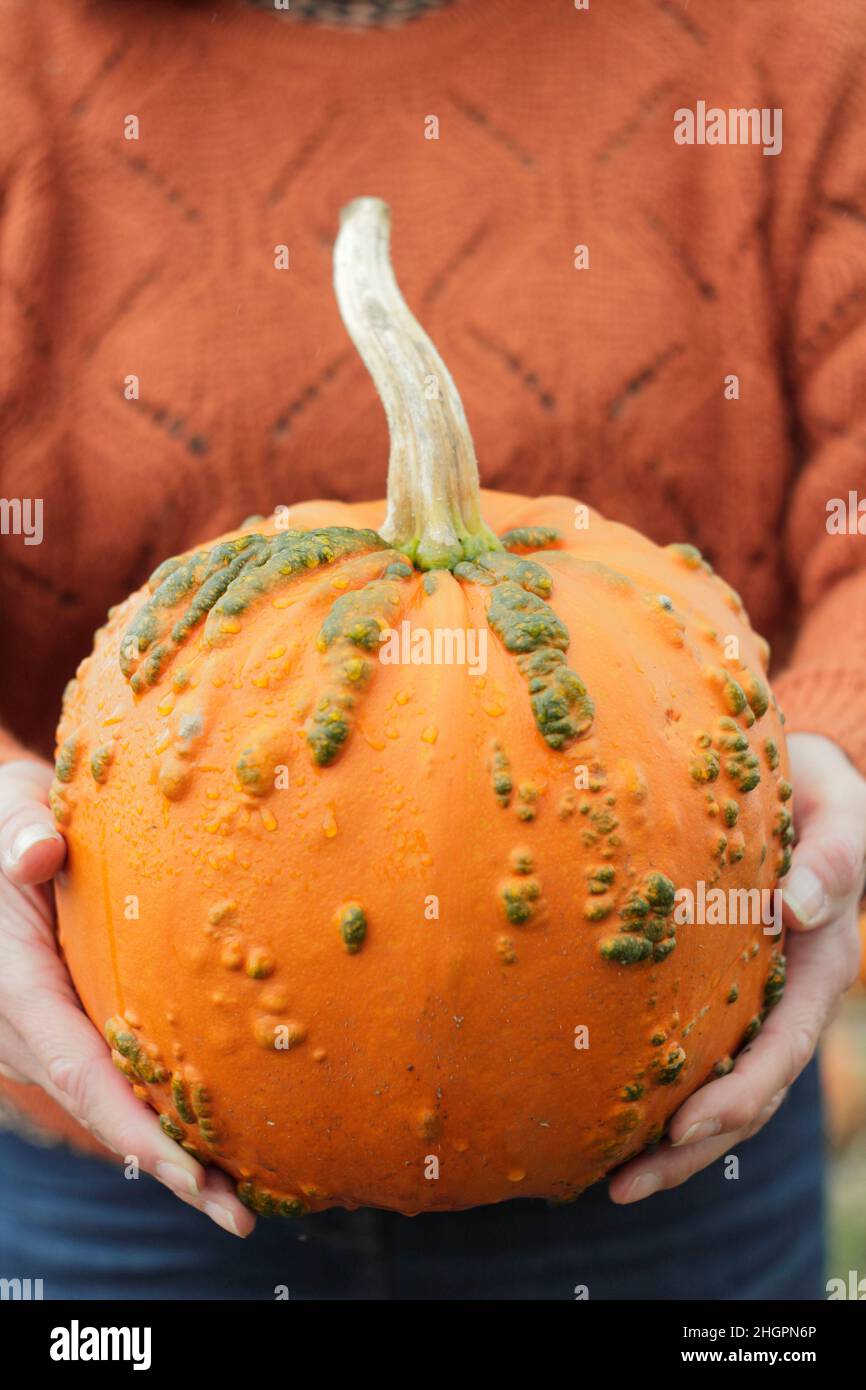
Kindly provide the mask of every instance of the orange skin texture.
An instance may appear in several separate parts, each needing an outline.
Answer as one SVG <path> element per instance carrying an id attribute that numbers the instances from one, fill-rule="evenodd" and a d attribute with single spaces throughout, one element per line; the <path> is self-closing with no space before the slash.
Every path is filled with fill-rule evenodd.
<path id="1" fill-rule="evenodd" d="M 774 888 L 781 849 L 773 833 L 788 765 L 775 702 L 746 733 L 761 762 L 761 784 L 742 795 L 724 771 L 709 785 L 690 776 L 696 737 L 729 715 L 711 670 L 764 675 L 769 653 L 724 581 L 597 513 L 578 531 L 573 499 L 483 493 L 481 510 L 495 533 L 533 524 L 559 528 L 559 547 L 534 555 L 554 579 L 549 603 L 571 634 L 567 658 L 596 704 L 592 730 L 565 749 L 551 749 L 535 725 L 526 680 L 491 629 L 483 677 L 456 665 L 385 665 L 376 661 L 342 752 L 330 766 L 315 765 L 304 731 L 314 701 L 329 688 L 325 657 L 314 640 L 334 598 L 381 572 L 381 552 L 320 566 L 250 606 L 218 646 L 206 646 L 199 626 L 150 688 L 135 696 L 118 663 L 122 634 L 149 594 L 145 587 L 112 612 L 65 703 L 58 744 L 77 731 L 82 752 L 70 781 L 54 783 L 70 857 L 57 885 L 60 944 L 85 1010 L 98 1028 L 123 1017 L 150 1063 L 207 1092 L 210 1142 L 177 1111 L 168 1080 L 138 1087 L 198 1151 L 258 1190 L 316 1208 L 369 1205 L 410 1213 L 457 1209 L 519 1197 L 570 1198 L 657 1137 L 674 1110 L 741 1044 L 748 1021 L 760 1012 L 772 952 L 781 944 L 758 925 L 683 925 L 667 959 L 624 965 L 602 957 L 598 943 L 618 933 L 619 917 L 587 921 L 589 871 L 612 865 L 616 906 L 654 870 L 681 887 Z M 432 596 L 418 573 L 398 584 L 402 607 L 392 625 L 484 629 L 491 589 L 438 571 Z M 272 761 L 288 767 L 288 786 L 252 796 L 234 772 L 240 750 L 273 730 Z M 291 527 L 378 527 L 385 505 L 322 502 L 291 508 Z M 185 715 L 201 715 L 202 734 L 181 760 L 189 785 L 173 800 L 163 795 L 158 778 Z M 507 921 L 501 888 L 524 883 L 509 863 L 516 850 L 528 850 L 540 894 L 523 926 Z M 349 954 L 339 933 L 339 910 L 361 904 L 369 927 L 361 949 Z M 491 762 L 494 740 L 508 756 L 515 789 L 508 807 L 495 798 Z M 617 818 L 616 834 L 587 845 L 583 800 Z M 680 1045 L 687 1056 L 675 1082 L 657 1085 L 652 1064 Z M 737 843 L 741 831 L 745 857 L 721 867 L 713 855 L 720 833 Z M 736 829 L 708 810 L 708 793 L 740 803 Z M 604 789 L 574 791 L 575 767 L 602 766 Z M 114 752 L 102 783 L 91 776 L 90 753 L 109 742 Z M 286 1051 L 262 1044 L 284 1023 L 298 1041 Z M 762 749 L 767 737 L 779 745 L 780 765 L 771 771 Z M 740 659 L 725 658 L 722 641 L 738 637 Z M 621 1092 L 638 1078 L 644 1093 L 631 1102 Z M 175 691 L 171 678 L 183 666 L 190 683 Z M 659 592 L 673 600 L 674 614 L 653 601 Z M 580 1026 L 588 1029 L 589 1047 L 575 1046 Z M 273 520 L 243 529 L 273 534 Z"/>

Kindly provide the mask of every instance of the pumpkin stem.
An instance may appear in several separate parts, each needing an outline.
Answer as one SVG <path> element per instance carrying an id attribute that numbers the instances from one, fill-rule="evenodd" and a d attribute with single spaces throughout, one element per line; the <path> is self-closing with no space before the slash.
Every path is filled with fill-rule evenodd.
<path id="1" fill-rule="evenodd" d="M 395 279 L 389 256 L 390 210 L 380 198 L 364 197 L 351 201 L 341 212 L 341 224 L 334 251 L 334 286 L 343 321 L 374 382 L 384 406 L 390 433 L 386 518 L 379 533 L 389 543 L 409 556 L 419 569 L 452 568 L 460 562 L 503 547 L 483 521 L 475 450 L 459 393 L 439 353 L 407 307 Z"/>

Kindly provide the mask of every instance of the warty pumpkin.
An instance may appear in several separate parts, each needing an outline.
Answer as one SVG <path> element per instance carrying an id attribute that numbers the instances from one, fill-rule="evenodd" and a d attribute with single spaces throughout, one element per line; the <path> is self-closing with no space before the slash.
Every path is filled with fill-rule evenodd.
<path id="1" fill-rule="evenodd" d="M 531 498 L 480 491 L 472 441 L 451 375 L 402 300 L 390 267 L 388 209 L 367 197 L 345 209 L 335 251 L 335 289 L 346 324 L 382 395 L 392 434 L 387 503 L 305 502 L 164 562 L 145 587 L 114 608 L 64 697 L 52 803 L 70 850 L 57 893 L 60 942 L 83 1004 L 136 1091 L 180 1145 L 233 1174 L 243 1199 L 263 1214 L 370 1205 L 416 1214 L 530 1196 L 567 1200 L 663 1133 L 668 1118 L 693 1090 L 727 1069 L 782 991 L 781 941 L 755 924 L 677 923 L 677 889 L 771 890 L 789 865 L 792 832 L 782 718 L 767 684 L 768 646 L 751 628 L 739 598 L 690 544 L 660 546 L 564 497 Z M 461 662 L 460 633 L 486 660 Z"/>

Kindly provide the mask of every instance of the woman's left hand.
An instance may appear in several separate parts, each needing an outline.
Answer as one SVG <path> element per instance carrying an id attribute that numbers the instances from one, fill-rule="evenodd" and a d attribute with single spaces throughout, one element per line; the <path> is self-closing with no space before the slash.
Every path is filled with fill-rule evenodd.
<path id="1" fill-rule="evenodd" d="M 633 1202 L 683 1182 L 762 1129 L 784 1100 L 787 1090 L 812 1057 L 821 1034 L 858 973 L 860 950 L 857 921 L 866 857 L 866 783 L 836 743 L 820 735 L 801 733 L 788 738 L 797 842 L 789 875 L 783 882 L 784 923 L 790 929 L 786 944 L 787 984 L 784 998 L 769 1016 L 756 1040 L 738 1056 L 733 1072 L 699 1089 L 673 1116 L 665 1142 L 624 1165 L 610 1181 L 610 1197 L 617 1203 Z"/>

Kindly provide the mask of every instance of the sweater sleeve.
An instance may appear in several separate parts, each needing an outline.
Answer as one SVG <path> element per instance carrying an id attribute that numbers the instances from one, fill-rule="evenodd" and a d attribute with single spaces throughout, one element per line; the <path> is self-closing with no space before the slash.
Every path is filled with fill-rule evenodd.
<path id="1" fill-rule="evenodd" d="M 862 19 L 852 19 L 836 42 L 830 41 L 816 63 L 797 65 L 807 85 L 824 85 L 823 102 L 802 93 L 787 108 L 794 114 L 786 134 L 794 178 L 783 179 L 770 232 L 770 248 L 787 267 L 787 283 L 776 286 L 787 311 L 780 325 L 798 466 L 791 485 L 783 538 L 795 623 L 795 638 L 784 670 L 773 679 L 788 731 L 818 732 L 835 740 L 866 776 L 866 44 Z"/>
<path id="2" fill-rule="evenodd" d="M 43 368 L 44 350 L 39 349 L 50 314 L 50 298 L 56 287 L 49 270 L 53 255 L 43 213 L 43 191 L 57 173 L 47 154 L 46 123 L 50 121 L 50 107 L 38 85 L 42 67 L 33 57 L 39 50 L 40 15 L 20 3 L 6 5 L 0 29 L 0 464 L 1 490 L 5 498 L 15 485 L 10 482 L 13 432 L 28 412 L 38 419 L 39 396 L 50 376 Z M 7 703 L 7 671 L 0 669 L 0 765 L 22 758 L 42 758 L 4 726 L 13 713 Z M 4 534 L 0 539 L 0 589 L 7 603 L 9 570 L 19 538 Z"/>

